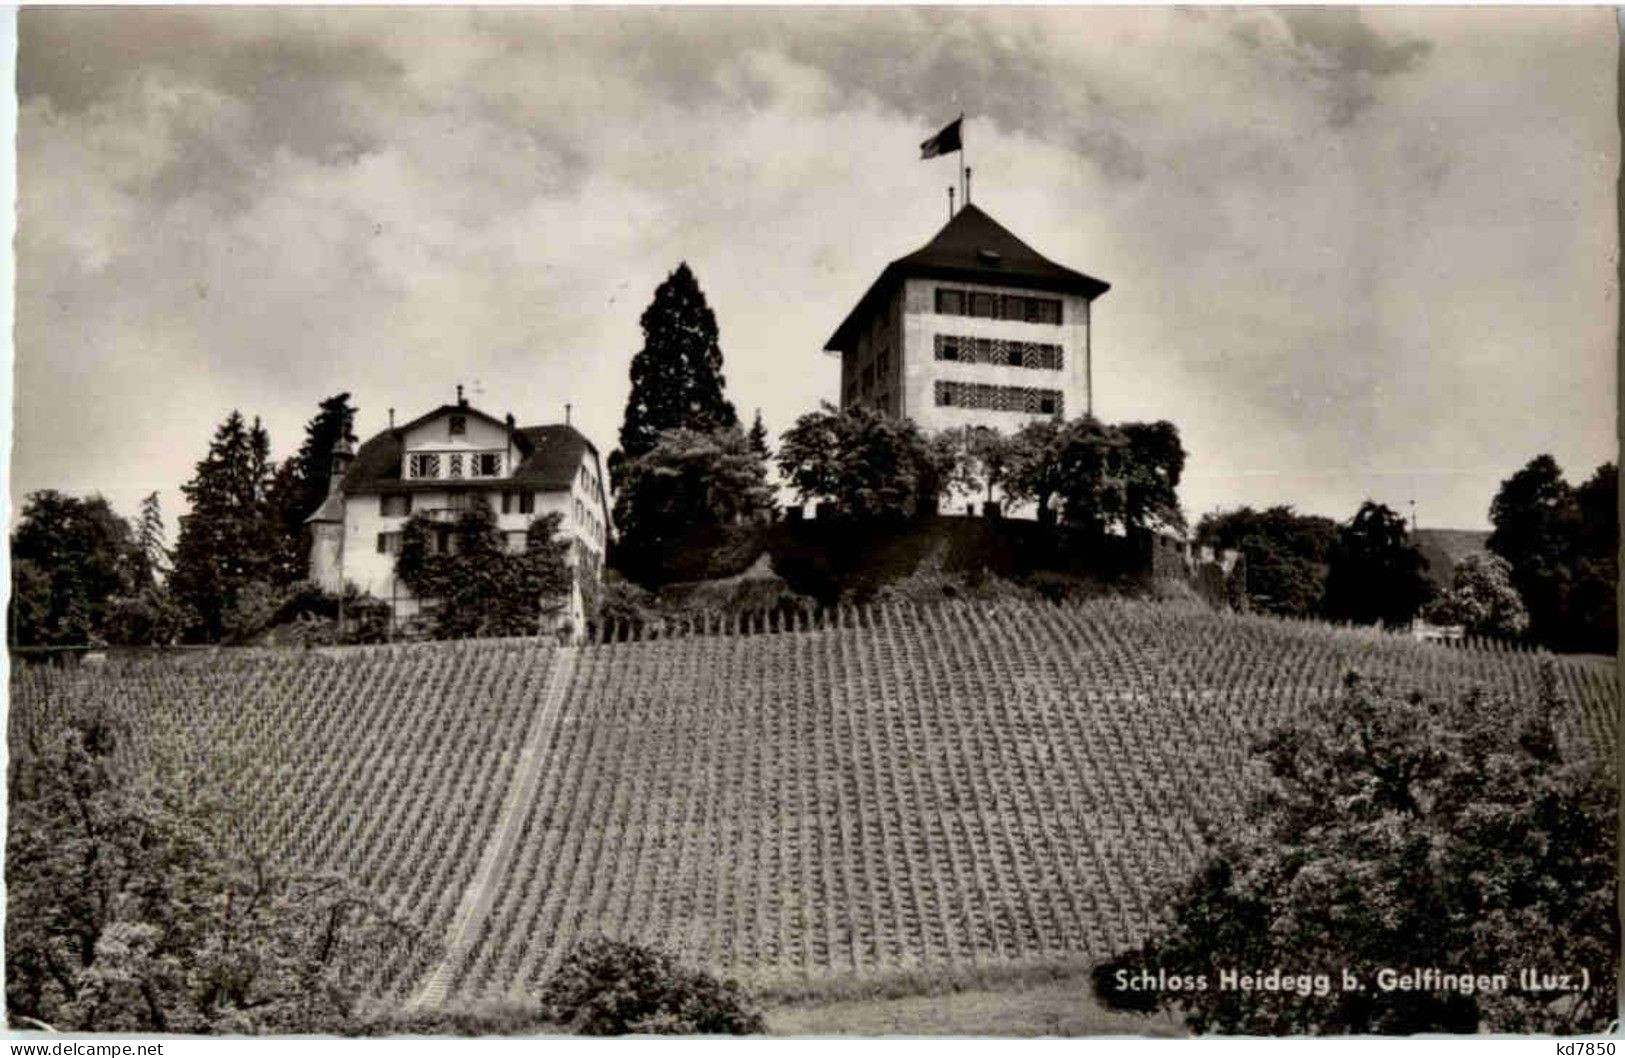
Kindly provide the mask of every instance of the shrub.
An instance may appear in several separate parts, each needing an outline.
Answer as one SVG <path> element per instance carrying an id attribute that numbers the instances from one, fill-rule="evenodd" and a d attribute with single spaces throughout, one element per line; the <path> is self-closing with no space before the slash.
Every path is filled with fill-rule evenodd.
<path id="1" fill-rule="evenodd" d="M 540 997 L 542 1018 L 582 1035 L 658 1034 L 755 1034 L 765 1032 L 765 1023 L 746 993 L 734 982 L 680 966 L 670 955 L 639 945 L 600 937 L 582 941 L 572 949 L 557 972 L 545 984 Z"/>

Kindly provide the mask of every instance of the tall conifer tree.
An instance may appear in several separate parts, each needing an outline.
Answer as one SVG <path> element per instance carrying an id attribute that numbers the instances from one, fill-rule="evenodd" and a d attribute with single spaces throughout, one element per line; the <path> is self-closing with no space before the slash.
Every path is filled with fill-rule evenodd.
<path id="1" fill-rule="evenodd" d="M 200 623 L 191 636 L 208 640 L 219 639 L 223 618 L 246 586 L 257 581 L 267 584 L 273 580 L 279 528 L 267 502 L 271 473 L 269 437 L 257 417 L 250 428 L 235 409 L 216 431 L 206 457 L 197 464 L 193 479 L 181 488 L 189 502 L 190 512 L 181 518 L 170 583 L 175 597 L 194 608 Z"/>
<path id="2" fill-rule="evenodd" d="M 624 460 L 644 455 L 654 447 L 662 431 L 679 428 L 705 432 L 738 425 L 737 412 L 725 396 L 717 322 L 691 270 L 684 261 L 656 290 L 653 300 L 640 319 L 645 341 L 642 349 L 633 359 L 630 372 L 632 385 L 620 434 L 620 447 L 611 457 L 612 472 Z"/>

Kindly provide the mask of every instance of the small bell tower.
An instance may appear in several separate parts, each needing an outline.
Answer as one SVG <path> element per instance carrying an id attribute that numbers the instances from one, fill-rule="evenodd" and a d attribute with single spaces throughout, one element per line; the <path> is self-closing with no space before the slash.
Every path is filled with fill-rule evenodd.
<path id="1" fill-rule="evenodd" d="M 354 438 L 346 434 L 335 443 L 329 468 L 330 474 L 327 496 L 321 506 L 305 521 L 311 530 L 310 577 L 326 591 L 337 594 L 342 591 L 344 579 L 345 500 L 342 490 L 342 483 L 355 458 Z"/>

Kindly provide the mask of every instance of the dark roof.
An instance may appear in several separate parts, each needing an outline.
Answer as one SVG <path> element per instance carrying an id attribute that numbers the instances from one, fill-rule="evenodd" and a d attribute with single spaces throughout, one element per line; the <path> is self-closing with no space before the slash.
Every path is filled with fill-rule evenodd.
<path id="1" fill-rule="evenodd" d="M 1469 555 L 1488 552 L 1487 543 L 1490 533 L 1484 530 L 1428 529 L 1418 528 L 1411 533 L 1411 542 L 1428 562 L 1427 577 L 1439 589 L 1451 588 L 1455 567 Z"/>
<path id="2" fill-rule="evenodd" d="M 1075 294 L 1092 299 L 1107 291 L 1111 284 L 1065 267 L 1042 256 L 975 205 L 965 205 L 924 247 L 889 264 L 824 346 L 827 351 L 840 351 L 854 346 L 860 326 L 905 278 L 928 278 Z"/>
<path id="3" fill-rule="evenodd" d="M 541 491 L 569 490 L 582 457 L 589 452 L 597 462 L 598 453 L 593 443 L 571 425 L 557 424 L 515 428 L 512 438 L 521 458 L 513 475 L 499 479 L 463 479 L 464 484 L 489 488 L 492 484 L 529 485 Z M 446 405 L 405 425 L 379 433 L 361 445 L 342 485 L 346 493 L 389 491 L 443 491 L 451 483 L 443 479 L 428 481 L 402 481 L 403 439 L 406 432 L 425 421 L 446 411 L 477 415 L 507 429 L 505 423 L 468 406 Z"/>

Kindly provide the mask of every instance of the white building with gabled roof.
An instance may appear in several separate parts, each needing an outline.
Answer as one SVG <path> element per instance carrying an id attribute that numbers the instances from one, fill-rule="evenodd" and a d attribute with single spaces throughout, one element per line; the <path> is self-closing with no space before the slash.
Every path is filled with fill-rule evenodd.
<path id="1" fill-rule="evenodd" d="M 518 427 L 511 415 L 501 420 L 469 405 L 459 392 L 459 400 L 373 436 L 351 455 L 343 445 L 335 454 L 335 480 L 326 502 L 306 521 L 312 528 L 311 577 L 327 591 L 337 592 L 346 582 L 389 604 L 397 621 L 409 618 L 433 602 L 415 599 L 396 576 L 395 565 L 405 521 L 418 512 L 447 523 L 437 546 L 450 547 L 450 527 L 458 513 L 477 503 L 489 504 L 511 550 L 523 550 L 527 528 L 535 518 L 552 512 L 561 515 L 561 530 L 570 541 L 569 562 L 575 573 L 571 597 L 557 618 L 578 631 L 584 627 L 583 583 L 601 581 L 611 523 L 607 489 L 599 452 L 590 440 L 569 423 Z"/>

